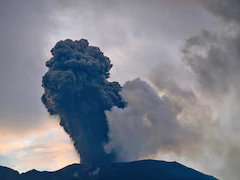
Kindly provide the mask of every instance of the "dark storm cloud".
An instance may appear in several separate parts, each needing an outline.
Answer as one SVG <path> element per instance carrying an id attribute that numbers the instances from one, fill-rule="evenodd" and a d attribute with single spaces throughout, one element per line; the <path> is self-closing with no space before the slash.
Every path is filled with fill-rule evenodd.
<path id="1" fill-rule="evenodd" d="M 29 1 L 25 0 L 21 1 L 13 0 L 0 1 L 0 93 L 1 91 L 0 100 L 0 129 L 2 133 L 12 131 L 25 133 L 27 129 L 39 126 L 45 115 L 44 108 L 39 100 L 42 92 L 39 82 L 41 82 L 41 77 L 45 70 L 44 67 L 44 62 L 46 58 L 46 53 L 48 32 L 51 27 L 49 12 L 49 9 L 45 1 Z"/>

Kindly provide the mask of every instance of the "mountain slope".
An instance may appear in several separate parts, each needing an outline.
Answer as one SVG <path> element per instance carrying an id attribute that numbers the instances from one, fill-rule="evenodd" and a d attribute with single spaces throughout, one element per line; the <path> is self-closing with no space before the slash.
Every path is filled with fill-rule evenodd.
<path id="1" fill-rule="evenodd" d="M 185 180 L 218 180 L 211 176 L 205 175 L 201 173 L 190 168 L 188 168 L 176 162 L 170 162 L 150 160 L 144 160 L 142 161 L 138 161 L 126 163 L 115 163 L 108 166 L 100 167 L 89 167 L 87 168 L 80 164 L 73 164 L 54 172 L 46 172 L 48 171 L 41 172 L 34 170 L 32 170 L 22 174 L 20 174 L 13 170 L 4 167 L 0 167 L 0 179 L 3 180 L 66 180 L 147 180 Z"/>

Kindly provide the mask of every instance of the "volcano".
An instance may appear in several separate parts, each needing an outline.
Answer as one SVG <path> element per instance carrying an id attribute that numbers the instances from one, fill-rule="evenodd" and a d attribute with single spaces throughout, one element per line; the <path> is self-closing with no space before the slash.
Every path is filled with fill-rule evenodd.
<path id="1" fill-rule="evenodd" d="M 218 180 L 211 176 L 206 175 L 195 170 L 182 165 L 176 162 L 169 162 L 153 160 L 141 160 L 143 161 L 138 161 L 122 163 L 114 163 L 99 167 L 87 167 L 81 164 L 73 164 L 56 171 L 52 172 L 32 170 L 25 173 L 20 174 L 16 171 L 5 167 L 0 167 L 0 179 L 3 180 Z"/>

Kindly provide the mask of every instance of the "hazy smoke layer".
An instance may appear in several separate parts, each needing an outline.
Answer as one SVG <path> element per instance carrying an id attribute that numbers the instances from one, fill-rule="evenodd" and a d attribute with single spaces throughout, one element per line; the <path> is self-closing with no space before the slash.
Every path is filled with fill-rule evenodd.
<path id="1" fill-rule="evenodd" d="M 181 107 L 173 103 L 172 100 L 165 96 L 160 97 L 154 89 L 148 84 L 138 78 L 132 81 L 126 82 L 121 92 L 122 97 L 127 101 L 128 105 L 125 109 L 121 109 L 114 106 L 111 111 L 106 111 L 110 130 L 109 136 L 111 140 L 108 144 L 105 145 L 105 151 L 110 153 L 113 149 L 118 155 L 119 160 L 124 161 L 129 161 L 138 159 L 142 157 L 146 157 L 157 153 L 160 151 L 182 153 L 181 150 L 183 146 L 190 146 L 187 144 L 195 141 L 199 138 L 196 132 L 191 131 L 187 126 L 184 126 L 178 121 L 177 116 L 181 111 Z M 192 143 L 191 148 L 194 146 Z"/>
<path id="2" fill-rule="evenodd" d="M 161 152 L 173 153 L 178 155 L 182 155 L 205 166 L 205 172 L 215 172 L 215 174 L 224 179 L 238 180 L 240 176 L 239 172 L 240 162 L 239 156 L 240 152 L 240 125 L 239 121 L 240 111 L 239 96 L 240 88 L 239 83 L 240 75 L 239 71 L 240 67 L 240 32 L 239 28 L 240 18 L 240 1 L 236 0 L 198 0 L 209 12 L 221 18 L 232 28 L 226 32 L 220 33 L 203 30 L 201 34 L 188 38 L 185 43 L 182 49 L 182 61 L 185 66 L 186 70 L 191 75 L 194 83 L 183 89 L 178 80 L 178 74 L 168 67 L 163 65 L 154 69 L 150 75 L 149 79 L 156 91 L 150 86 L 144 82 L 138 79 L 126 83 L 123 87 L 121 94 L 128 104 L 128 108 L 120 109 L 114 106 L 111 111 L 106 112 L 109 124 L 110 132 L 109 131 L 110 142 L 105 145 L 105 151 L 110 153 L 112 149 L 118 154 L 120 159 L 126 161 L 132 160 Z M 162 98 L 157 92 L 164 94 Z"/>
<path id="3" fill-rule="evenodd" d="M 47 73 L 43 76 L 43 80 L 42 82 L 45 92 L 42 97 L 42 101 L 45 105 L 51 115 L 59 115 L 61 125 L 64 129 L 71 137 L 83 163 L 92 165 L 109 163 L 115 160 L 114 153 L 108 154 L 105 153 L 102 145 L 103 144 L 108 142 L 108 127 L 105 114 L 104 113 L 105 110 L 110 110 L 113 106 L 124 107 L 124 103 L 118 93 L 121 89 L 120 85 L 116 82 L 111 83 L 106 80 L 109 76 L 109 71 L 112 66 L 109 59 L 105 56 L 103 54 L 98 47 L 89 46 L 88 41 L 83 39 L 79 41 L 73 41 L 68 39 L 68 40 L 58 42 L 51 52 L 53 56 L 46 64 L 49 69 Z"/>
<path id="4" fill-rule="evenodd" d="M 230 1 L 219 0 L 203 1 L 199 1 L 213 14 L 223 19 L 227 26 L 232 27 L 228 31 L 221 34 L 207 31 L 203 31 L 201 34 L 188 38 L 182 50 L 183 54 L 183 61 L 186 66 L 190 68 L 195 77 L 198 89 L 202 96 L 213 104 L 216 112 L 219 123 L 219 126 L 215 127 L 215 135 L 209 135 L 207 152 L 212 156 L 222 160 L 218 173 L 223 179 L 227 179 L 238 180 L 240 176 L 239 170 L 240 164 L 240 160 L 239 156 L 240 152 L 240 138 L 239 140 L 240 132 L 239 113 L 240 108 L 239 99 L 240 88 L 239 84 L 240 74 L 239 72 L 240 66 L 240 1 L 236 0 L 228 0 Z M 225 115 L 223 116 L 222 111 Z"/>

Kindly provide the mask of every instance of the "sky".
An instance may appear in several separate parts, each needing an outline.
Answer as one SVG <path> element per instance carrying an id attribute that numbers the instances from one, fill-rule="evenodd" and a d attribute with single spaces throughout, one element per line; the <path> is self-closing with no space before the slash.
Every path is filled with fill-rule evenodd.
<path id="1" fill-rule="evenodd" d="M 165 95 L 173 103 L 181 107 L 177 119 L 182 123 L 187 122 L 188 128 L 197 132 L 196 139 L 185 137 L 181 143 L 174 143 L 167 146 L 160 144 L 150 153 L 134 157 L 139 159 L 150 158 L 162 160 L 177 161 L 191 167 L 219 178 L 236 180 L 240 175 L 238 171 L 240 150 L 239 143 L 240 139 L 239 106 L 239 76 L 240 38 L 239 28 L 240 18 L 239 2 L 235 0 L 224 1 L 220 0 L 121 0 L 91 0 L 87 1 L 77 0 L 66 1 L 62 0 L 43 1 L 31 0 L 0 0 L 0 133 L 0 165 L 8 166 L 22 172 L 32 169 L 45 170 L 56 170 L 69 164 L 76 163 L 80 161 L 69 137 L 60 126 L 58 117 L 50 117 L 41 101 L 43 90 L 41 85 L 42 77 L 47 70 L 44 63 L 51 58 L 50 50 L 59 40 L 88 38 L 90 45 L 98 46 L 111 60 L 113 65 L 110 80 L 118 81 L 122 86 L 125 82 L 139 77 L 147 82 L 158 92 L 160 96 Z M 166 136 L 167 132 L 159 133 L 157 129 L 148 135 L 153 142 Z M 114 110 L 107 115 L 110 120 L 112 112 L 124 118 L 125 114 Z M 128 149 L 135 148 L 129 145 L 126 139 L 120 139 Z M 137 139 L 142 144 L 149 139 L 135 137 L 133 141 Z M 110 129 L 114 130 L 113 124 Z M 160 118 L 163 114 L 158 114 Z"/>

